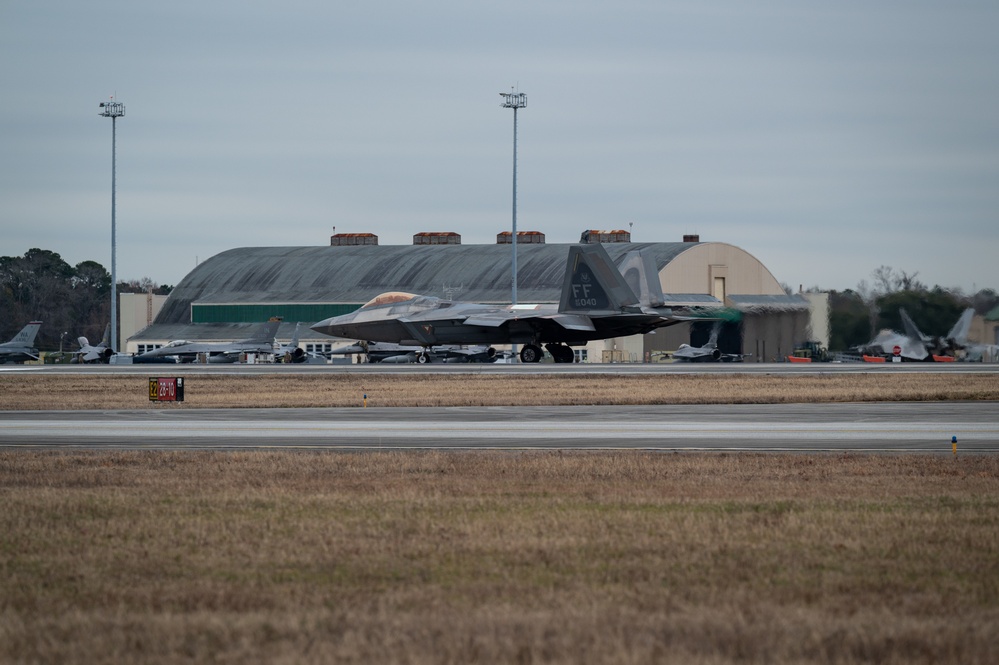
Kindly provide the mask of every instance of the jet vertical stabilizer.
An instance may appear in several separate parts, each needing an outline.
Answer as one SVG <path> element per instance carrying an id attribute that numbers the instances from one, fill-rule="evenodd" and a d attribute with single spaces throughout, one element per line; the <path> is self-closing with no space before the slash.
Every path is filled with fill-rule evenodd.
<path id="1" fill-rule="evenodd" d="M 32 347 L 41 324 L 38 320 L 28 324 L 9 341 L 0 344 L 0 364 L 9 361 L 39 360 L 38 350 Z"/>
<path id="2" fill-rule="evenodd" d="M 240 341 L 239 343 L 250 344 L 273 345 L 275 336 L 281 321 L 273 319 L 261 324 L 254 332 L 251 337 Z"/>
<path id="3" fill-rule="evenodd" d="M 28 324 L 10 340 L 7 344 L 16 345 L 21 345 L 29 347 L 33 345 L 42 322 L 35 321 Z"/>
<path id="4" fill-rule="evenodd" d="M 904 308 L 900 308 L 899 312 L 904 332 L 909 337 L 924 342 L 931 341 L 929 337 L 923 334 L 912 320 Z"/>
<path id="5" fill-rule="evenodd" d="M 665 302 L 654 258 L 647 252 L 634 250 L 627 253 L 618 269 L 634 293 L 638 295 L 640 304 L 644 307 L 650 307 L 655 308 L 664 306 Z"/>
<path id="6" fill-rule="evenodd" d="M 639 299 L 612 261 L 604 248 L 600 244 L 570 246 L 558 313 L 589 315 L 603 313 L 616 313 L 636 308 L 639 304 Z"/>
<path id="7" fill-rule="evenodd" d="M 953 344 L 964 346 L 968 345 L 968 338 L 972 321 L 975 311 L 973 308 L 967 308 L 952 328 L 947 335 L 947 341 Z"/>
<path id="8" fill-rule="evenodd" d="M 274 358 L 274 362 L 297 363 L 301 363 L 306 361 L 308 355 L 305 350 L 299 347 L 301 321 L 297 323 L 288 345 L 280 345 L 275 349 Z"/>

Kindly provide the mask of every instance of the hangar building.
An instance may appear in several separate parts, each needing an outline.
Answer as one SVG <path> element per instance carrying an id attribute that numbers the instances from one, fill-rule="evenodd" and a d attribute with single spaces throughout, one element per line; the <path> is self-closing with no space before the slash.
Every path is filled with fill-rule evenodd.
<path id="1" fill-rule="evenodd" d="M 227 341 L 245 338 L 257 323 L 282 316 L 278 339 L 287 342 L 297 322 L 303 322 L 300 344 L 309 351 L 324 351 L 340 342 L 306 328 L 325 318 L 353 311 L 375 296 L 388 291 L 401 291 L 473 302 L 504 304 L 511 302 L 510 232 L 498 234 L 496 245 L 463 245 L 456 233 L 417 233 L 413 245 L 380 246 L 373 234 L 341 234 L 332 236 L 330 246 L 280 247 L 245 247 L 225 251 L 201 263 L 174 288 L 151 325 L 128 338 L 126 352 L 141 352 L 174 340 Z M 769 270 L 748 252 L 727 243 L 701 242 L 697 236 L 685 236 L 683 242 L 632 243 L 628 232 L 583 231 L 581 242 L 601 242 L 615 262 L 634 249 L 648 250 L 654 258 L 664 293 L 671 303 L 695 306 L 724 303 L 728 315 L 718 343 L 724 352 L 751 354 L 747 361 L 771 361 L 790 354 L 796 344 L 812 337 L 809 301 L 799 295 L 788 296 Z M 558 303 L 569 244 L 546 243 L 539 232 L 519 232 L 518 237 L 518 301 L 522 303 Z M 703 344 L 707 339 L 712 324 L 700 323 L 674 325 L 647 335 L 593 342 L 576 357 L 594 362 L 654 362 L 683 343 Z"/>

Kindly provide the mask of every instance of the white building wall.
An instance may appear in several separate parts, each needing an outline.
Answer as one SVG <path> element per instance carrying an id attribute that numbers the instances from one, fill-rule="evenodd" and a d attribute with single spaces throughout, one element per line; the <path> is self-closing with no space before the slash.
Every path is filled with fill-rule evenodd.
<path id="1" fill-rule="evenodd" d="M 830 330 L 830 317 L 828 293 L 809 293 L 801 293 L 809 303 L 810 325 L 810 339 L 818 342 L 823 348 L 829 348 Z"/>
<path id="2" fill-rule="evenodd" d="M 120 293 L 119 298 L 120 317 L 119 326 L 119 340 L 125 341 L 124 353 L 136 353 L 136 345 L 128 342 L 129 338 L 152 323 L 169 296 L 143 293 Z"/>
<path id="3" fill-rule="evenodd" d="M 783 295 L 784 291 L 780 284 L 762 263 L 746 251 L 725 243 L 708 242 L 695 245 L 681 253 L 660 271 L 660 280 L 664 294 L 714 294 L 716 286 L 716 278 L 723 279 L 726 294 L 753 295 Z"/>

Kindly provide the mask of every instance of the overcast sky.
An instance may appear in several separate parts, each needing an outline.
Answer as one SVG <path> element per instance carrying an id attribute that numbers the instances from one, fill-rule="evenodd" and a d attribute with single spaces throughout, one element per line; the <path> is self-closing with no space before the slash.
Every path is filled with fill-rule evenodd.
<path id="1" fill-rule="evenodd" d="M 906 271 L 930 286 L 999 289 L 999 9 L 996 0 L 817 2 L 671 0 L 452 2 L 336 2 L 0 0 L 0 225 L 0 255 L 17 256 L 34 247 L 56 251 L 71 264 L 94 259 L 110 269 L 111 119 L 98 117 L 98 104 L 115 95 L 127 112 L 117 123 L 117 277 L 176 284 L 199 262 L 234 246 L 327 245 L 332 232 L 373 232 L 382 244 L 409 244 L 418 231 L 458 231 L 464 244 L 493 243 L 498 232 L 510 229 L 513 114 L 498 95 L 516 86 L 529 100 L 519 117 L 518 229 L 542 231 L 552 243 L 577 242 L 582 229 L 631 229 L 635 241 L 679 241 L 684 233 L 735 245 L 754 255 L 787 285 L 850 289 L 882 264 Z"/>

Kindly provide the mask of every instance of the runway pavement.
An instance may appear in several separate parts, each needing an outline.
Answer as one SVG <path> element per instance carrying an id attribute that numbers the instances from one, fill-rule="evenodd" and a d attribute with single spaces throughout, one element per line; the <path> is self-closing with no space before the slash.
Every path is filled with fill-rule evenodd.
<path id="1" fill-rule="evenodd" d="M 0 449 L 85 449 L 168 450 L 221 449 L 398 450 L 407 449 L 470 450 L 498 449 L 714 451 L 875 452 L 952 454 L 952 436 L 957 438 L 959 454 L 994 454 L 999 452 L 999 402 L 937 402 L 915 403 L 658 406 L 395 408 L 309 409 L 242 409 L 91 411 L 0 411 Z"/>
<path id="2" fill-rule="evenodd" d="M 30 372 L 50 375 L 100 373 L 116 375 L 167 376 L 191 374 L 244 375 L 313 375 L 326 373 L 373 374 L 473 374 L 506 375 L 538 374 L 543 375 L 611 374 L 624 375 L 651 374 L 790 374 L 916 373 L 991 374 L 999 377 L 999 364 L 971 363 L 831 363 L 676 363 L 492 364 L 451 364 L 437 363 L 424 365 L 408 364 L 182 364 L 90 365 L 0 365 L 0 372 Z"/>

